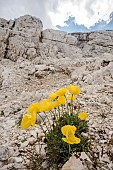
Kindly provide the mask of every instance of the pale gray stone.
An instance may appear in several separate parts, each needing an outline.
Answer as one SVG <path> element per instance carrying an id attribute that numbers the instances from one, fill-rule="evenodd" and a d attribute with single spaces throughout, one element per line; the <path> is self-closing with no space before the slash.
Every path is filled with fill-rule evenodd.
<path id="1" fill-rule="evenodd" d="M 43 26 L 41 20 L 35 17 L 33 17 L 29 15 L 24 15 L 26 16 L 23 16 L 17 19 L 15 19 L 15 22 L 14 31 L 18 31 L 22 32 L 27 33 L 30 35 L 35 36 L 39 34 L 42 29 Z"/>
<path id="2" fill-rule="evenodd" d="M 4 164 L 4 162 L 0 161 L 0 168 L 2 168 Z"/>
<path id="3" fill-rule="evenodd" d="M 42 64 L 38 65 L 35 65 L 35 70 L 38 71 L 43 71 L 47 69 L 47 68 L 46 64 Z"/>
<path id="4" fill-rule="evenodd" d="M 21 148 L 24 148 L 28 146 L 29 142 L 30 141 L 26 141 L 22 143 L 21 144 Z"/>
<path id="5" fill-rule="evenodd" d="M 15 120 L 13 119 L 7 119 L 7 120 L 4 124 L 3 126 L 5 130 L 12 128 L 15 126 Z"/>
<path id="6" fill-rule="evenodd" d="M 10 157 L 8 160 L 9 165 L 10 163 L 14 163 L 15 161 L 15 157 Z"/>
<path id="7" fill-rule="evenodd" d="M 16 157 L 14 158 L 15 162 L 16 163 L 20 163 L 24 160 L 20 157 Z"/>
<path id="8" fill-rule="evenodd" d="M 47 146 L 46 144 L 41 144 L 43 145 L 39 144 L 35 146 L 35 149 L 37 154 L 45 156 L 44 155 L 46 154 L 45 149 Z"/>
<path id="9" fill-rule="evenodd" d="M 35 130 L 31 130 L 30 132 L 31 136 L 34 136 L 32 137 L 37 138 L 37 131 Z"/>
<path id="10" fill-rule="evenodd" d="M 81 160 L 80 159 L 75 157 L 76 156 L 71 156 L 73 157 L 69 157 L 71 158 L 66 162 L 62 168 L 62 170 L 89 170 L 85 167 L 83 166 L 85 165 L 83 165 Z"/>
<path id="11" fill-rule="evenodd" d="M 48 39 L 52 41 L 59 41 L 65 43 L 66 42 L 65 37 L 65 36 L 67 33 L 63 31 L 55 30 L 49 29 L 47 29 L 43 31 L 43 37 L 44 39 Z"/>
<path id="12" fill-rule="evenodd" d="M 71 73 L 71 77 L 72 81 L 81 81 L 83 77 L 83 74 L 85 74 L 85 71 L 86 65 L 84 65 L 80 67 L 75 67 L 74 71 Z"/>
<path id="13" fill-rule="evenodd" d="M 85 152 L 81 152 L 81 154 L 80 158 L 84 160 L 86 160 L 90 162 L 91 162 L 90 158 L 87 156 Z"/>
<path id="14" fill-rule="evenodd" d="M 9 156 L 9 152 L 8 147 L 4 146 L 0 146 L 0 161 L 4 161 L 8 160 Z"/>
<path id="15" fill-rule="evenodd" d="M 31 137 L 26 140 L 30 143 L 29 144 L 33 145 L 36 139 L 37 138 Z"/>
<path id="16" fill-rule="evenodd" d="M 48 168 L 48 164 L 47 161 L 44 161 L 41 166 L 42 166 L 43 169 L 47 169 Z"/>
<path id="17" fill-rule="evenodd" d="M 87 33 L 68 33 L 58 30 L 46 29 L 48 30 L 43 30 L 41 19 L 27 15 L 16 19 L 8 21 L 4 19 L 0 19 L 0 112 L 1 116 L 0 121 L 0 144 L 2 145 L 6 143 L 8 145 L 9 151 L 6 149 L 1 159 L 5 159 L 10 162 L 9 165 L 0 164 L 6 169 L 14 167 L 18 169 L 21 163 L 23 169 L 24 162 L 15 163 L 14 166 L 13 160 L 8 157 L 16 157 L 18 158 L 20 154 L 27 157 L 27 150 L 30 150 L 31 145 L 36 145 L 35 142 L 38 133 L 38 138 L 44 140 L 44 134 L 37 124 L 44 121 L 37 114 L 37 123 L 35 127 L 31 127 L 27 130 L 21 130 L 17 123 L 20 117 L 27 112 L 27 107 L 34 102 L 38 102 L 44 98 L 47 98 L 48 94 L 55 91 L 61 87 L 65 87 L 71 83 L 79 86 L 81 90 L 81 94 L 77 98 L 76 102 L 81 104 L 81 111 L 85 111 L 88 112 L 89 127 L 88 138 L 92 137 L 92 139 L 95 155 L 100 157 L 103 151 L 104 157 L 106 153 L 112 154 L 111 150 L 113 122 L 113 116 L 112 118 L 113 108 L 113 47 L 113 30 L 109 31 L 98 31 Z M 112 169 L 112 165 L 110 156 L 101 159 L 107 160 L 108 167 L 106 167 L 106 161 L 100 161 L 99 166 L 95 167 L 99 170 L 103 167 L 103 169 Z M 83 160 L 84 165 L 79 164 L 84 167 L 86 164 L 89 169 L 93 169 L 88 161 Z M 43 113 L 42 115 L 45 121 L 46 118 Z M 76 161 L 81 162 L 77 158 Z M 31 133 L 30 131 L 35 131 Z M 44 128 L 46 130 L 45 125 Z"/>
<path id="18" fill-rule="evenodd" d="M 109 158 L 107 154 L 103 154 L 103 155 L 104 156 L 100 157 L 100 161 L 107 162 L 105 163 L 110 163 L 110 162 Z"/>

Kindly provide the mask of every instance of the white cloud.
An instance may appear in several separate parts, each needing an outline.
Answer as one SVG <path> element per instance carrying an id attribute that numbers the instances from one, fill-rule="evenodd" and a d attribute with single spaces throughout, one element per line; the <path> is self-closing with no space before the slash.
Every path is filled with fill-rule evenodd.
<path id="1" fill-rule="evenodd" d="M 53 11 L 54 9 L 54 12 L 57 10 L 55 6 L 55 3 L 57 6 L 57 1 L 53 0 L 46 0 L 48 1 L 44 0 L 0 0 L 0 17 L 10 20 L 9 19 L 19 18 L 17 17 L 27 14 L 35 16 L 41 19 L 42 20 L 45 27 L 52 27 L 52 23 L 50 18 L 48 14 L 49 10 Z"/>
<path id="2" fill-rule="evenodd" d="M 65 25 L 64 22 L 70 15 L 74 16 L 76 20 L 75 22 L 78 24 L 82 24 L 87 27 L 89 28 L 91 26 L 96 23 L 99 19 L 107 21 L 108 19 L 109 21 L 109 16 L 110 14 L 113 10 L 113 0 L 79 0 L 79 2 L 78 4 L 78 0 L 68 1 L 70 0 L 63 0 L 65 1 L 60 1 L 60 6 L 58 6 L 58 12 L 56 13 L 53 12 L 49 12 L 49 15 L 51 19 L 53 25 L 61 25 L 61 26 Z"/>
<path id="3" fill-rule="evenodd" d="M 0 0 L 0 17 L 6 18 L 7 19 L 11 19 L 16 18 L 23 15 L 27 14 L 35 16 L 39 18 L 43 21 L 44 28 L 52 28 L 56 26 L 57 25 L 64 25 L 64 21 L 67 20 L 70 15 L 74 16 L 76 20 L 76 23 L 80 24 L 84 24 L 87 27 L 89 27 L 95 23 L 100 19 L 102 19 L 106 21 L 109 19 L 109 15 L 113 10 L 113 0 Z"/>

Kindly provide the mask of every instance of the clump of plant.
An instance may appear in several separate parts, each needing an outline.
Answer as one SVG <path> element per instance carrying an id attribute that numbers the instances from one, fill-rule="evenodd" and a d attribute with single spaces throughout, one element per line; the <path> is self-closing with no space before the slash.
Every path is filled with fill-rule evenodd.
<path id="1" fill-rule="evenodd" d="M 47 148 L 46 152 L 48 157 L 49 157 L 49 161 L 51 158 L 51 162 L 56 163 L 56 164 L 63 163 L 74 153 L 85 151 L 88 151 L 89 143 L 88 144 L 88 139 L 82 135 L 83 132 L 87 132 L 88 128 L 88 121 L 86 121 L 87 116 L 87 112 L 80 112 L 80 105 L 76 102 L 78 97 L 76 96 L 80 94 L 80 90 L 79 87 L 71 84 L 66 88 L 61 88 L 55 92 L 51 93 L 48 97 L 47 99 L 43 99 L 42 101 L 31 104 L 28 108 L 28 113 L 25 114 L 22 119 L 21 124 L 22 129 L 26 129 L 30 126 L 34 126 L 36 122 L 37 114 L 42 120 L 42 121 L 39 125 L 45 135 L 45 141 L 47 144 Z M 42 111 L 45 115 L 45 118 L 43 118 L 42 113 Z"/>
<path id="2" fill-rule="evenodd" d="M 26 165 L 27 169 L 28 170 L 42 170 L 42 166 L 41 166 L 44 161 L 44 160 L 43 156 L 38 154 L 34 152 L 28 152 L 27 155 L 27 160 L 28 158 L 30 162 L 29 165 Z"/>

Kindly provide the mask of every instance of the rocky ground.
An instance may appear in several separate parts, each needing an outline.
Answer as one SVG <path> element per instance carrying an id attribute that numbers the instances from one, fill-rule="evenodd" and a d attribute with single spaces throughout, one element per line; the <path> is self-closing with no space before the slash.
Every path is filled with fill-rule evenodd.
<path id="1" fill-rule="evenodd" d="M 26 165 L 29 165 L 29 155 L 28 153 L 34 150 L 39 154 L 39 143 L 37 139 L 41 137 L 43 138 L 43 135 L 38 125 L 27 130 L 21 130 L 17 123 L 21 115 L 25 113 L 28 105 L 35 101 L 45 98 L 51 92 L 56 90 L 61 87 L 64 87 L 72 83 L 79 85 L 81 92 L 78 99 L 84 111 L 88 112 L 89 128 L 89 133 L 84 135 L 91 136 L 92 142 L 92 148 L 93 160 L 90 160 L 91 166 L 86 167 L 81 160 L 77 161 L 72 157 L 71 165 L 73 161 L 81 165 L 81 170 L 83 169 L 112 170 L 113 168 L 113 31 L 100 31 L 89 33 L 78 33 L 68 34 L 64 32 L 56 30 L 43 30 L 42 22 L 37 18 L 29 16 L 25 16 L 14 20 L 7 21 L 3 19 L 0 19 L 0 145 L 0 169 L 5 170 L 26 169 Z M 45 145 L 42 145 L 41 153 L 44 157 L 45 154 L 44 149 Z M 42 169 L 47 169 L 46 162 L 43 162 Z M 63 167 L 62 169 L 64 170 L 67 168 Z M 84 159 L 83 154 L 82 157 Z"/>

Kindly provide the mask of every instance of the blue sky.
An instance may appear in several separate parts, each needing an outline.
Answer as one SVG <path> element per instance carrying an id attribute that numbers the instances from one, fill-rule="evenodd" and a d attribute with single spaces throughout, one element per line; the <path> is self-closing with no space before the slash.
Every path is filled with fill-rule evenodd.
<path id="1" fill-rule="evenodd" d="M 99 30 L 113 30 L 113 12 L 112 12 L 109 17 L 109 22 L 103 21 L 105 20 L 100 20 L 90 27 L 88 28 L 86 27 L 82 24 L 77 24 L 76 21 L 75 17 L 71 16 L 69 16 L 69 18 L 65 21 L 63 22 L 67 25 L 66 26 L 62 26 L 58 25 L 56 27 L 61 30 L 64 31 L 69 32 L 67 33 L 76 32 L 89 32 Z"/>
<path id="2" fill-rule="evenodd" d="M 79 32 L 83 31 L 83 32 L 99 30 L 108 29 L 113 29 L 113 0 L 0 0 L 0 17 L 8 20 L 20 17 L 20 16 L 28 14 L 37 17 L 41 19 L 43 23 L 44 29 L 50 28 L 63 30 L 69 32 Z"/>

